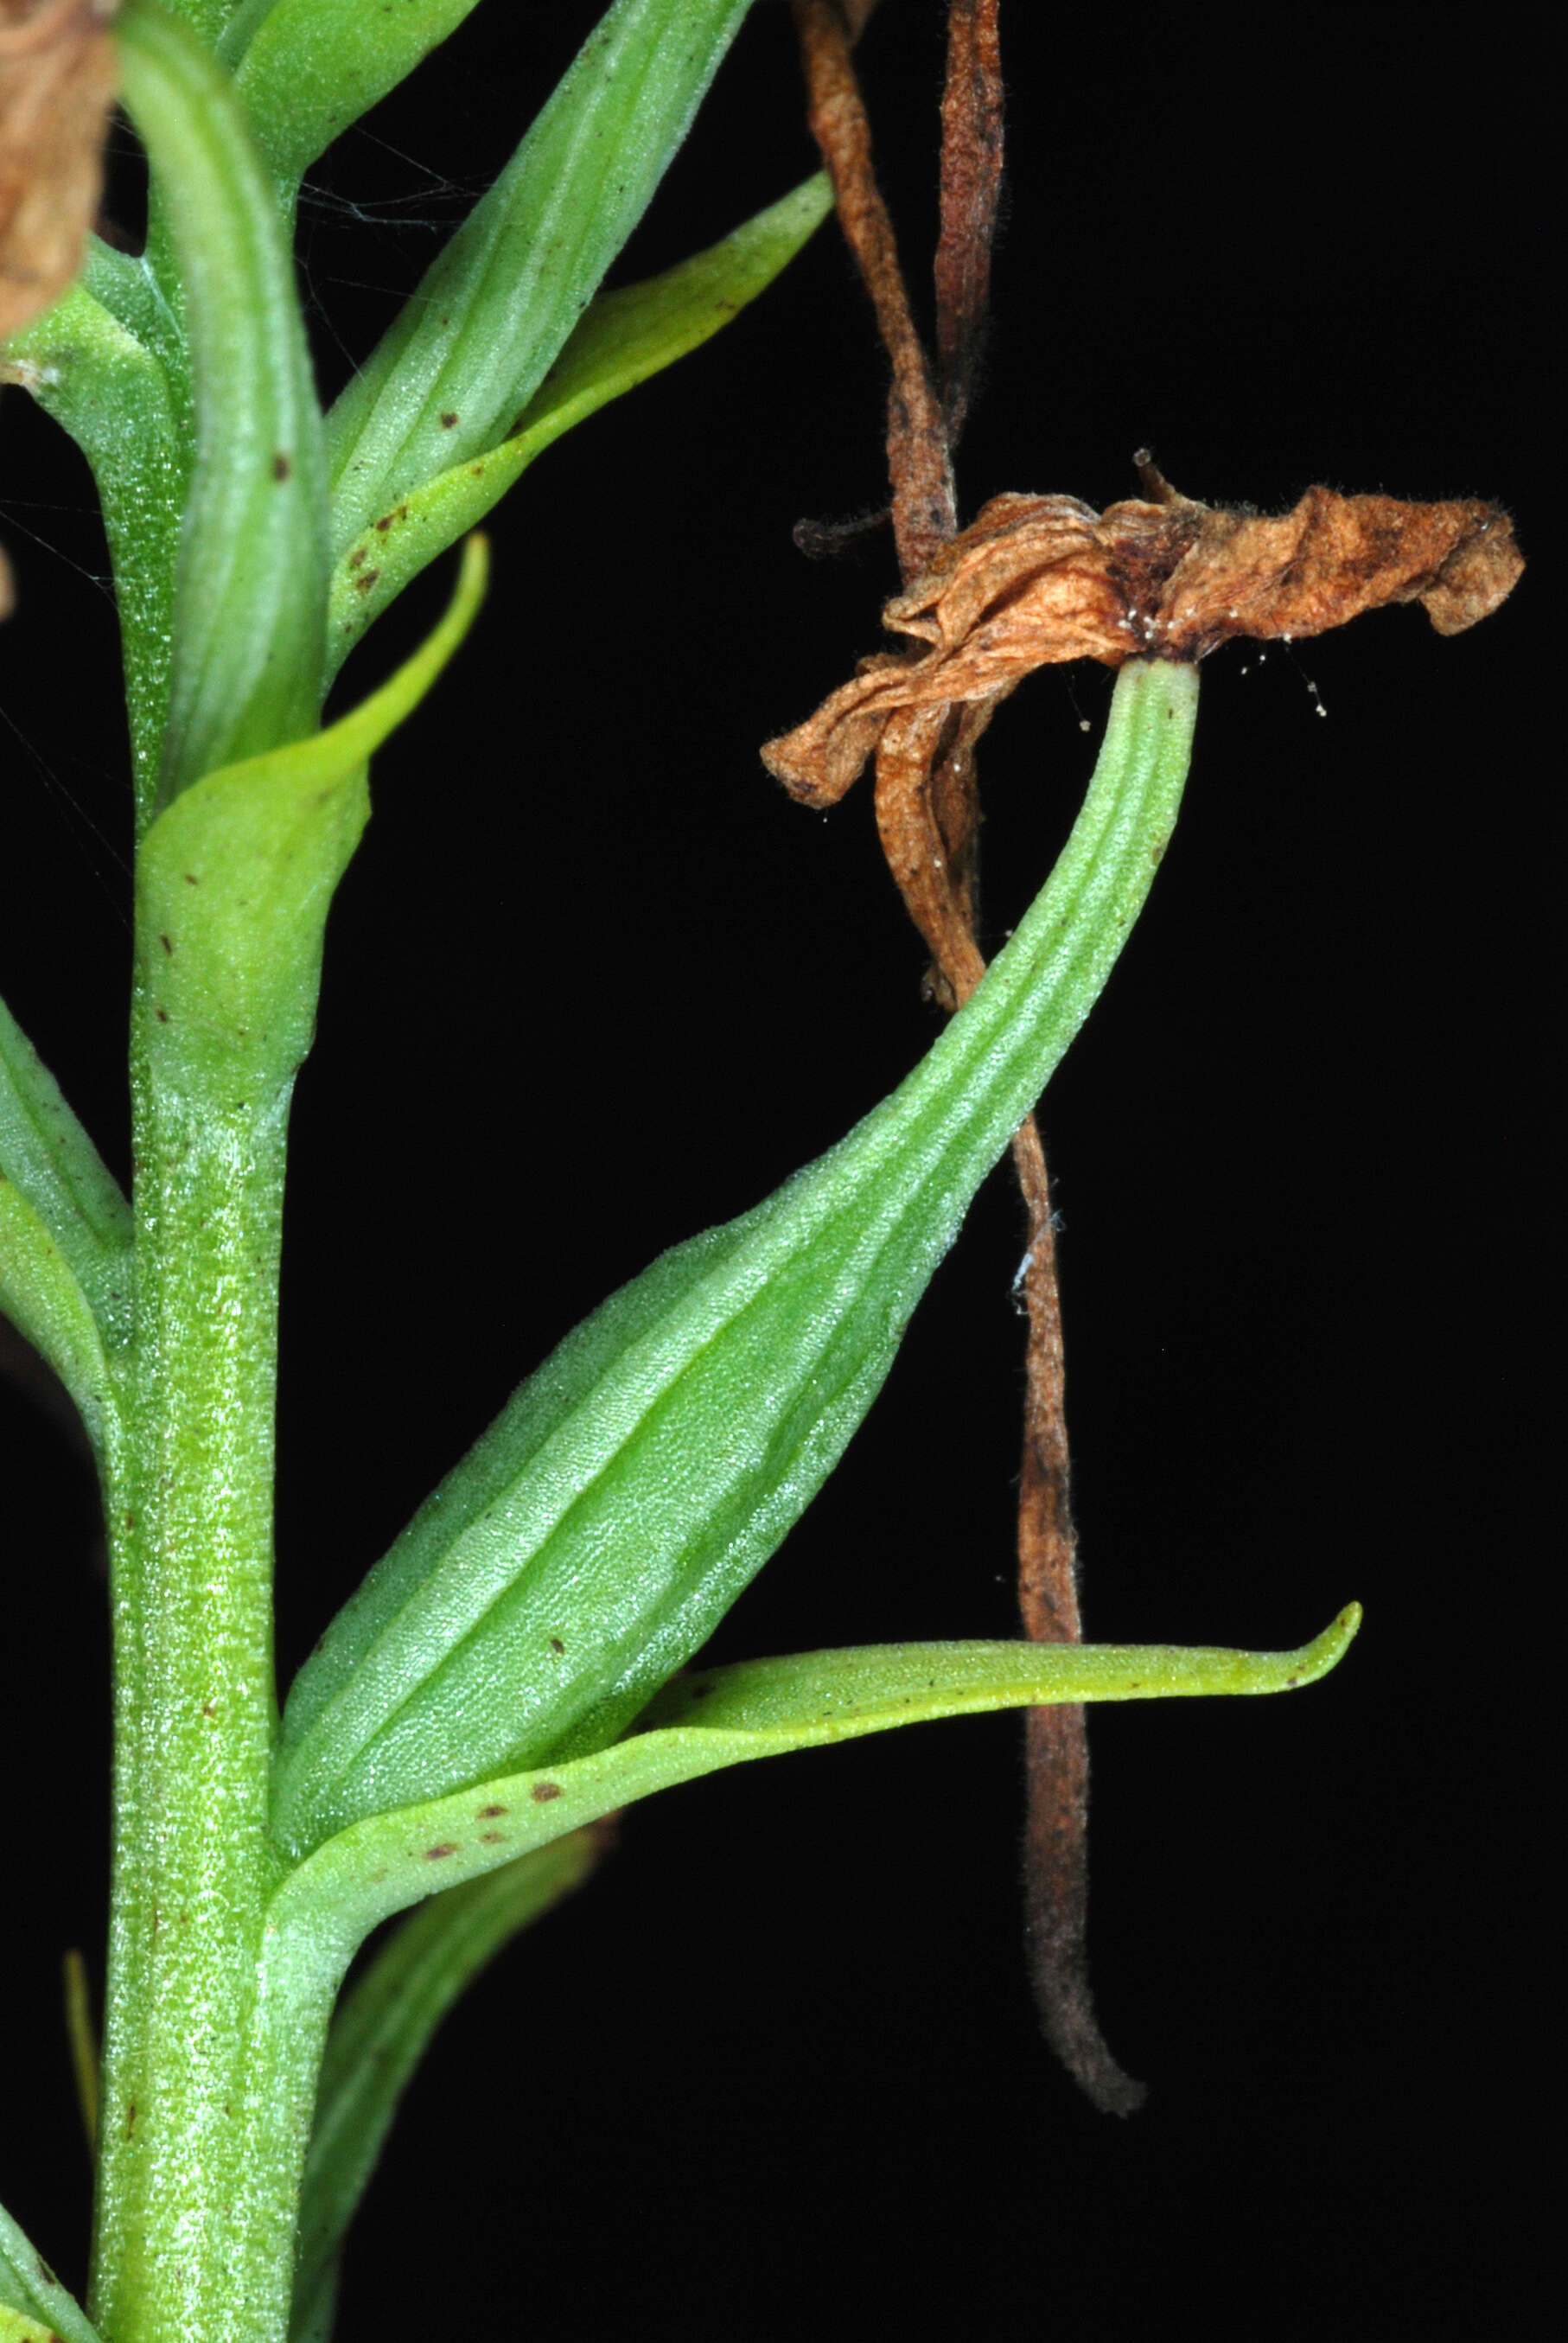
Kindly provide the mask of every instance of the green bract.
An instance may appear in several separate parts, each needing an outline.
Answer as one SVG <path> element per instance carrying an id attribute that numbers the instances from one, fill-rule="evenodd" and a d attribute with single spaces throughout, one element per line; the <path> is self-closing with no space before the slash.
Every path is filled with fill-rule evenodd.
<path id="1" fill-rule="evenodd" d="M 471 13 L 477 0 L 401 0 L 395 8 L 367 6 L 364 0 L 262 0 L 262 5 L 240 9 L 218 45 L 218 54 L 230 66 L 262 149 L 283 190 L 289 211 L 302 174 L 337 136 L 398 84 Z"/>
<path id="2" fill-rule="evenodd" d="M 1342 1657 L 1361 1622 L 1352 1604 L 1309 1646 L 1274 1654 L 1190 1647 L 1131 1647 L 995 1643 L 894 1645 L 802 1654 L 719 1669 L 671 1684 L 648 1712 L 643 1729 L 590 1754 L 490 1778 L 459 1794 L 369 1816 L 330 1839 L 286 1879 L 269 1911 L 280 1981 L 289 1968 L 291 1938 L 319 1962 L 331 1952 L 343 1963 L 378 1921 L 430 1893 L 434 1880 L 469 1880 L 640 1798 L 719 1768 L 944 1717 L 1064 1704 L 1275 1693 L 1315 1682 Z"/>
<path id="3" fill-rule="evenodd" d="M 327 421 L 335 556 L 413 488 L 495 446 L 527 404 L 644 210 L 744 15 L 749 0 L 618 0 L 574 63 L 502 175 L 437 258 L 375 352 L 336 404 Z"/>
<path id="4" fill-rule="evenodd" d="M 158 795 L 166 800 L 215 767 L 307 735 L 317 724 L 323 685 L 327 505 L 321 427 L 290 261 L 255 136 L 231 84 L 195 37 L 151 8 L 131 7 L 121 21 L 124 99 L 150 152 L 155 226 L 166 235 L 175 276 L 168 289 L 186 337 L 196 424 L 196 457 L 183 520 L 174 598 L 174 639 Z"/>
<path id="5" fill-rule="evenodd" d="M 146 1046 L 157 1072 L 172 1090 L 228 1097 L 238 1084 L 256 1097 L 275 1095 L 291 1082 L 313 1036 L 325 922 L 333 894 L 368 818 L 367 767 L 370 755 L 420 700 L 472 623 L 484 588 L 487 562 L 483 538 L 473 538 L 449 612 L 421 649 L 368 701 L 319 734 L 210 773 L 161 815 L 146 839 L 138 862 L 137 970 Z"/>
<path id="6" fill-rule="evenodd" d="M 460 1782 L 610 1741 L 707 1636 L 816 1493 L 879 1388 L 913 1308 L 978 1186 L 1033 1102 L 1107 978 L 1170 838 L 1184 779 L 1197 699 L 1195 669 L 1135 662 L 1121 670 L 1101 758 L 1078 823 L 1049 883 L 976 993 L 910 1080 L 842 1144 L 750 1214 L 674 1250 L 570 1335 L 426 1506 L 336 1622 L 289 1696 L 277 1764 L 275 1828 L 294 1853 L 365 1813 L 435 1795 Z"/>
<path id="7" fill-rule="evenodd" d="M 825 176 L 818 175 L 710 248 L 651 280 L 598 297 L 588 309 L 508 437 L 478 456 L 439 472 L 401 498 L 347 544 L 333 570 L 328 617 L 328 665 L 331 673 L 388 603 L 427 563 L 485 516 L 538 456 L 571 427 L 707 340 L 768 285 L 828 213 L 831 197 Z"/>
<path id="8" fill-rule="evenodd" d="M 129 1327 L 131 1302 L 131 1220 L 126 1200 L 58 1089 L 4 1003 L 0 1002 L 0 1302 L 55 1368 L 75 1398 L 97 1447 L 102 1445 L 107 1381 L 106 1353 L 124 1342 Z"/>
<path id="9" fill-rule="evenodd" d="M 49 2343 L 56 2336 L 62 2343 L 100 2343 L 94 2328 L 12 2217 L 0 2204 L 0 2343 Z"/>
<path id="10" fill-rule="evenodd" d="M 330 2332 L 339 2247 L 375 2166 L 406 2087 L 443 2016 L 491 1958 L 511 1939 L 581 1885 L 606 1845 L 600 1834 L 586 1829 L 571 1832 L 468 1883 L 431 1897 L 392 1936 L 346 1998 L 334 2020 L 322 2067 L 313 2133 L 303 2180 L 292 2336 L 296 2343 Z"/>

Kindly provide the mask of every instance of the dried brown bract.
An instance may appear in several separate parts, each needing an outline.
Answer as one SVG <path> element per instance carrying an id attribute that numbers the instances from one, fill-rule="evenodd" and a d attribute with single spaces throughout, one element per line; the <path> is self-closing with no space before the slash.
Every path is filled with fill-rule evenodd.
<path id="1" fill-rule="evenodd" d="M 817 806 L 835 802 L 856 779 L 894 710 L 999 699 L 1039 666 L 1087 658 L 1115 667 L 1138 655 L 1193 663 L 1233 636 L 1292 639 L 1320 634 L 1383 603 L 1420 600 L 1440 633 L 1458 633 L 1497 608 L 1523 568 L 1506 515 L 1475 500 L 1423 505 L 1311 488 L 1292 512 L 1277 518 L 1214 509 L 1175 495 L 1146 467 L 1161 500 L 1120 502 L 1100 515 L 1072 498 L 1002 495 L 989 501 L 971 526 L 941 548 L 923 576 L 884 607 L 884 625 L 931 646 L 922 656 L 875 656 L 803 726 L 764 747 L 764 760 L 797 798 Z"/>
<path id="2" fill-rule="evenodd" d="M 13 335 L 55 299 L 75 277 L 101 191 L 101 159 L 107 116 L 116 86 L 116 64 L 109 25 L 120 0 L 0 0 L 0 340 Z"/>

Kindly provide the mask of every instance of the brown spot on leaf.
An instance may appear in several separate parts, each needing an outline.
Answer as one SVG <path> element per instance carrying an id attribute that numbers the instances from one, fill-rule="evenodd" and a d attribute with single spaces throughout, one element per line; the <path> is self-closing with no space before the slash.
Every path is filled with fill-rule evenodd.
<path id="1" fill-rule="evenodd" d="M 563 1795 L 559 1784 L 542 1780 L 532 1786 L 530 1796 L 534 1802 L 543 1804 L 553 1800 Z"/>
<path id="2" fill-rule="evenodd" d="M 434 1861 L 444 1859 L 452 1855 L 457 1852 L 456 1843 L 439 1843 L 427 1849 L 425 1859 Z"/>
<path id="3" fill-rule="evenodd" d="M 166 933 L 161 933 L 159 940 L 166 954 L 172 956 L 174 949 L 170 939 Z"/>
<path id="4" fill-rule="evenodd" d="M 275 454 L 272 462 L 272 475 L 274 479 L 280 483 L 287 481 L 292 476 L 292 463 L 287 454 L 280 451 Z"/>
<path id="5" fill-rule="evenodd" d="M 558 1655 L 564 1654 L 565 1647 L 564 1642 L 557 1636 L 550 1636 L 548 1640 L 549 1647 Z"/>
<path id="6" fill-rule="evenodd" d="M 127 2139 L 133 2135 L 136 2115 L 136 2103 L 133 2098 L 127 2105 L 125 2121 L 125 2135 Z"/>
<path id="7" fill-rule="evenodd" d="M 439 418 L 441 427 L 450 429 L 456 427 L 459 419 L 457 414 L 452 411 L 448 411 L 442 414 Z"/>
<path id="8" fill-rule="evenodd" d="M 479 1835 L 481 1844 L 495 1845 L 505 1843 L 506 1835 L 491 1830 Z"/>
<path id="9" fill-rule="evenodd" d="M 492 1804 L 478 1811 L 478 1818 L 487 1820 L 505 1815 L 508 1810 L 506 1806 L 498 1804 Z"/>
<path id="10" fill-rule="evenodd" d="M 1383 603 L 1420 600 L 1440 633 L 1458 633 L 1497 608 L 1523 568 L 1505 514 L 1478 500 L 1423 505 L 1311 488 L 1292 512 L 1278 518 L 1213 509 L 1171 492 L 1149 466 L 1144 476 L 1161 500 L 1120 502 L 1100 515 L 1070 497 L 997 496 L 883 611 L 884 625 L 930 647 L 915 654 L 877 653 L 802 726 L 763 748 L 764 761 L 796 797 L 814 806 L 834 803 L 854 781 L 892 716 L 903 710 L 1000 700 L 1038 666 L 1087 658 L 1115 668 L 1138 656 L 1193 664 L 1232 636 L 1289 639 L 1321 633 Z"/>
<path id="11" fill-rule="evenodd" d="M 377 581 L 381 573 L 378 568 L 364 571 L 356 580 L 356 589 L 363 593 L 368 592 Z"/>

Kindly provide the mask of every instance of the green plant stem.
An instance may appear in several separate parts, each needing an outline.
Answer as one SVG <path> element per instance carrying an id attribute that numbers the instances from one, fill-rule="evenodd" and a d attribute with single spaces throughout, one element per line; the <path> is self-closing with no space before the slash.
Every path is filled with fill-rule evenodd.
<path id="1" fill-rule="evenodd" d="M 198 1091 L 182 1095 L 154 1074 L 146 1045 L 133 1048 L 138 1325 L 129 1381 L 125 1460 L 108 1485 L 116 1667 L 113 1885 L 103 2112 L 91 2314 L 116 2343 L 168 2343 L 171 2337 L 259 2338 L 284 2325 L 287 2295 L 269 2323 L 247 2260 L 277 2175 L 268 2157 L 244 2157 L 246 2103 L 266 2080 L 249 2070 L 248 2036 L 265 1897 L 276 1873 L 266 1835 L 267 1763 L 275 1728 L 271 1605 L 276 1313 L 287 1091 L 226 1101 Z"/>
<path id="2" fill-rule="evenodd" d="M 277 1725 L 272 1653 L 273 1487 L 277 1295 L 286 1131 L 293 1082 L 313 1030 L 327 905 L 367 817 L 366 760 L 438 673 L 468 626 L 483 589 L 484 546 L 471 540 L 448 615 L 387 683 L 325 733 L 208 776 L 159 817 L 139 849 L 132 1024 L 134 1335 L 116 1359 L 115 1443 L 106 1467 L 116 1677 L 113 1881 L 98 2197 L 91 2300 L 113 2343 L 273 2343 L 287 2331 L 298 2189 L 330 1993 L 313 2025 L 298 2025 L 267 1989 L 265 1908 L 283 1868 L 268 1832 L 269 1769 Z"/>

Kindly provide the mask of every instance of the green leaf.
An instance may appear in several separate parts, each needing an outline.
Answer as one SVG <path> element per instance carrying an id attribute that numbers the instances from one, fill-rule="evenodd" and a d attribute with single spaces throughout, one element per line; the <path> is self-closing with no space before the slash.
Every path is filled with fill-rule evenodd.
<path id="1" fill-rule="evenodd" d="M 367 363 L 340 397 L 327 421 L 335 559 L 379 516 L 427 479 L 496 446 L 526 405 L 650 200 L 746 11 L 749 0 L 617 0 L 581 50 L 498 181 L 447 245 Z"/>
<path id="2" fill-rule="evenodd" d="M 331 142 L 399 83 L 471 13 L 477 0 L 399 0 L 396 7 L 367 6 L 366 0 L 273 0 L 256 23 L 254 11 L 241 14 L 220 45 L 220 55 L 236 62 L 234 77 L 263 150 L 278 180 L 292 193 L 303 173 Z"/>
<path id="3" fill-rule="evenodd" d="M 151 245 L 173 247 L 195 394 L 196 447 L 175 588 L 168 712 L 158 789 L 166 800 L 216 768 L 305 736 L 317 726 L 323 686 L 327 511 L 321 427 L 287 249 L 269 176 L 231 84 L 196 36 L 150 0 L 130 0 L 116 22 L 126 104 L 147 148 L 153 176 Z"/>
<path id="4" fill-rule="evenodd" d="M 129 1332 L 131 1218 L 126 1200 L 51 1075 L 4 1003 L 0 1001 L 0 1173 L 26 1201 L 85 1297 L 107 1342 L 120 1342 Z"/>
<path id="5" fill-rule="evenodd" d="M 0 1308 L 52 1367 L 75 1401 L 100 1458 L 105 1453 L 115 1409 L 112 1383 L 98 1326 L 81 1286 L 36 1212 L 10 1180 L 0 1174 Z"/>
<path id="6" fill-rule="evenodd" d="M 1342 1657 L 1361 1622 L 1353 1603 L 1314 1642 L 1292 1653 L 1260 1654 L 1221 1649 L 970 1643 L 898 1645 L 816 1653 L 713 1670 L 671 1684 L 648 1714 L 648 1728 L 586 1756 L 483 1783 L 463 1794 L 360 1820 L 317 1849 L 280 1885 L 268 1913 L 269 1934 L 295 1928 L 343 1949 L 389 1914 L 428 1894 L 437 1881 L 469 1880 L 599 1816 L 665 1788 L 725 1767 L 941 1717 L 1050 1704 L 1273 1693 L 1315 1682 Z"/>
<path id="7" fill-rule="evenodd" d="M 327 2333 L 339 2248 L 379 2157 L 406 2087 L 449 2008 L 505 1945 L 579 1886 L 595 1867 L 607 1845 L 602 1832 L 584 1829 L 555 1839 L 547 1846 L 431 1899 L 390 1938 L 344 2002 L 334 2022 L 324 2061 L 302 2193 L 292 2337 L 295 2343 L 313 2333 Z"/>
<path id="8" fill-rule="evenodd" d="M 289 1081 L 310 1045 L 318 989 L 323 936 L 332 895 L 368 818 L 367 764 L 371 754 L 422 699 L 468 629 L 485 589 L 486 555 L 483 538 L 469 539 L 453 603 L 424 645 L 363 705 L 314 737 L 223 769 L 195 784 L 160 815 L 145 840 L 137 863 L 137 988 L 149 1046 L 168 1086 L 176 1091 L 231 1091 L 236 1081 L 280 1087 Z"/>
<path id="9" fill-rule="evenodd" d="M 670 1252 L 566 1339 L 432 1497 L 337 1618 L 290 1691 L 276 1763 L 274 1822 L 284 1846 L 297 1855 L 361 1815 L 436 1795 L 462 1783 L 610 1742 L 700 1644 L 814 1496 L 879 1389 L 918 1299 L 957 1231 L 974 1191 L 1032 1104 L 1105 982 L 1174 827 L 1196 709 L 1196 669 L 1134 661 L 1121 670 L 1105 742 L 1083 809 L 1050 881 L 975 994 L 906 1082 L 838 1147 L 749 1214 Z"/>
<path id="10" fill-rule="evenodd" d="M 332 672 L 377 617 L 427 563 L 478 521 L 546 447 L 588 415 L 701 345 L 769 285 L 829 211 L 832 198 L 826 176 L 819 174 L 710 246 L 659 276 L 595 298 L 508 437 L 472 460 L 451 467 L 410 492 L 359 534 L 333 570 L 328 611 L 328 668 Z"/>
<path id="11" fill-rule="evenodd" d="M 97 2332 L 10 2215 L 0 2205 L 0 2343 L 50 2343 L 51 2337 L 60 2338 L 60 2343 L 99 2343 Z"/>
<path id="12" fill-rule="evenodd" d="M 106 1349 L 122 1344 L 129 1333 L 132 1275 L 130 1212 L 125 1199 L 50 1074 L 5 1005 L 0 1001 L 0 1307 L 53 1368 L 75 1400 L 100 1457 L 112 1429 L 115 1403 Z"/>

